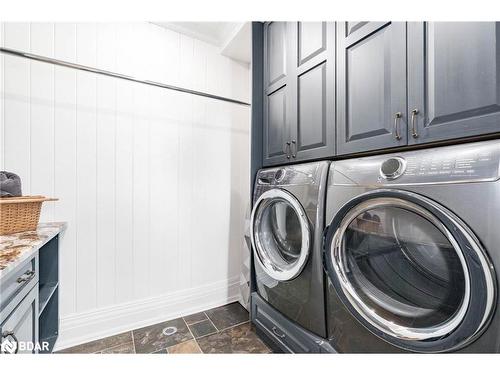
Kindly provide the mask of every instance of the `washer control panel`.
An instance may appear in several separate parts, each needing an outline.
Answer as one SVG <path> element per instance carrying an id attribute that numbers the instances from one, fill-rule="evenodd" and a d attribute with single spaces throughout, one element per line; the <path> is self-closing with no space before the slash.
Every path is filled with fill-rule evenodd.
<path id="1" fill-rule="evenodd" d="M 262 185 L 284 186 L 291 185 L 304 185 L 316 183 L 318 166 L 316 165 L 299 165 L 297 166 L 290 166 L 282 168 L 275 168 L 259 171 L 257 175 L 257 184 Z"/>
<path id="2" fill-rule="evenodd" d="M 318 189 L 318 186 L 321 180 L 321 176 L 325 174 L 329 163 L 325 161 L 323 162 L 318 162 L 294 165 L 282 167 L 277 167 L 259 170 L 257 173 L 254 191 L 254 201 L 265 191 L 274 188 L 284 188 L 292 186 L 309 186 L 314 189 Z"/>
<path id="3" fill-rule="evenodd" d="M 402 185 L 456 183 L 487 181 L 497 181 L 500 177 L 499 169 L 500 163 L 500 140 L 473 143 L 412 151 L 395 154 L 360 158 L 339 161 L 332 163 L 330 179 L 334 184 L 351 185 Z"/>

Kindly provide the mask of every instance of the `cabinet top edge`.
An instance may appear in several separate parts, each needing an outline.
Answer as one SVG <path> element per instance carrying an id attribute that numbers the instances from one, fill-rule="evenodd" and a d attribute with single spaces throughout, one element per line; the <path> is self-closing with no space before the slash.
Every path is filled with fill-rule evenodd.
<path id="1" fill-rule="evenodd" d="M 25 261 L 33 257 L 36 252 L 57 235 L 63 232 L 67 228 L 67 223 L 63 222 L 53 222 L 51 223 L 40 223 L 36 230 L 5 235 L 0 236 L 0 280 L 7 276 L 10 272 L 14 270 Z"/>

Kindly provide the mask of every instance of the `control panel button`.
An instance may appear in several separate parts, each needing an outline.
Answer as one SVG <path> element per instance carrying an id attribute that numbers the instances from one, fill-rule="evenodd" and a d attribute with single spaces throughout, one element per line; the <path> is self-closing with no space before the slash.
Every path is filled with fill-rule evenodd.
<path id="1" fill-rule="evenodd" d="M 404 173 L 406 166 L 406 161 L 402 158 L 398 157 L 394 157 L 386 160 L 381 164 L 380 170 L 380 174 L 384 179 L 391 180 L 396 179 Z"/>
<path id="2" fill-rule="evenodd" d="M 275 173 L 274 177 L 276 182 L 280 182 L 284 179 L 285 175 L 285 170 L 283 169 L 278 169 Z"/>

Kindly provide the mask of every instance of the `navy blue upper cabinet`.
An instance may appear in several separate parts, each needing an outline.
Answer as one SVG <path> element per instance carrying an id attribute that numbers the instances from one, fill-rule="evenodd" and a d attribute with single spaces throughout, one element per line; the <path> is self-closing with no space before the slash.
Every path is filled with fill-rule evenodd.
<path id="1" fill-rule="evenodd" d="M 299 22 L 292 25 L 292 38 L 295 42 L 294 57 L 295 63 L 291 68 L 291 73 L 293 77 L 292 88 L 292 96 L 296 104 L 294 109 L 291 113 L 292 159 L 303 160 L 333 156 L 335 145 L 335 24 L 324 22 Z"/>
<path id="2" fill-rule="evenodd" d="M 373 151 L 383 151 L 395 147 L 482 136 L 500 132 L 500 22 L 359 22 L 271 22 L 264 25 L 264 68 L 263 165 L 279 164 Z"/>
<path id="3" fill-rule="evenodd" d="M 264 113 L 263 150 L 264 154 L 263 163 L 267 165 L 272 164 L 282 164 L 290 158 L 290 137 L 289 120 L 287 112 L 292 104 L 290 101 L 290 89 L 288 73 L 288 61 L 290 53 L 289 28 L 286 22 L 272 22 L 264 24 Z"/>
<path id="4" fill-rule="evenodd" d="M 410 144 L 420 143 L 478 135 L 500 131 L 500 22 L 420 22 L 408 24 L 408 114 L 409 118 L 408 139 Z"/>
<path id="5" fill-rule="evenodd" d="M 406 24 L 399 22 L 343 22 L 337 24 L 337 149 L 339 154 L 355 153 L 404 145 L 407 143 L 406 84 Z"/>
<path id="6" fill-rule="evenodd" d="M 264 80 L 265 84 L 264 103 L 264 126 L 263 139 L 264 165 L 279 164 L 334 156 L 335 149 L 335 24 L 326 22 L 272 22 L 264 24 Z"/>

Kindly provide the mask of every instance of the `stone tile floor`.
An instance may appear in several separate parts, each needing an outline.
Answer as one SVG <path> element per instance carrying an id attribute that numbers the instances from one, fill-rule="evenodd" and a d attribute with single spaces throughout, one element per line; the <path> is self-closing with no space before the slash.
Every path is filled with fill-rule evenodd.
<path id="1" fill-rule="evenodd" d="M 123 333 L 62 350 L 57 353 L 81 353 L 116 354 L 151 353 L 155 354 L 200 353 L 271 353 L 270 349 L 256 334 L 249 320 L 249 313 L 237 302 L 202 312 Z"/>

